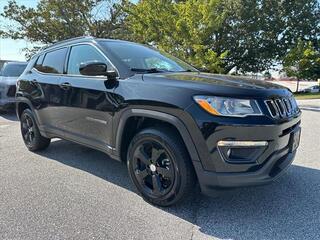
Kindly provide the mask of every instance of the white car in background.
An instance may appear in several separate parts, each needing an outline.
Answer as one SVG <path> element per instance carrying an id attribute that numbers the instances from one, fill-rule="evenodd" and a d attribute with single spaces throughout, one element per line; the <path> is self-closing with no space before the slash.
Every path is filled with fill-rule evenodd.
<path id="1" fill-rule="evenodd" d="M 302 91 L 302 92 L 307 93 L 316 93 L 320 92 L 320 86 L 316 85 L 317 86 L 314 86 L 307 88 L 303 90 Z"/>
<path id="2" fill-rule="evenodd" d="M 16 86 L 16 82 L 18 78 L 23 72 L 28 64 L 25 62 L 5 62 L 0 72 L 0 111 L 7 110 L 14 107 L 15 99 Z"/>

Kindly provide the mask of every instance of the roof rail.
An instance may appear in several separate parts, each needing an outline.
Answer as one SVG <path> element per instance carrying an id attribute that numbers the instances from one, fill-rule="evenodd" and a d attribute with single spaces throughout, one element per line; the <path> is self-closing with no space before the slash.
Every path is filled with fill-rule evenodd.
<path id="1" fill-rule="evenodd" d="M 60 41 L 54 43 L 49 45 L 44 46 L 39 49 L 39 52 L 52 47 L 57 46 L 61 44 L 70 42 L 80 39 L 94 39 L 94 37 L 90 36 L 78 36 L 80 37 L 76 37 Z"/>

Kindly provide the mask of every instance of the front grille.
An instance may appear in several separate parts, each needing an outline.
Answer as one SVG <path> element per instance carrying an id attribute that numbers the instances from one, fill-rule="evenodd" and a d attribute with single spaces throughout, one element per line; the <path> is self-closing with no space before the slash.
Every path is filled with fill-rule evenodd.
<path id="1" fill-rule="evenodd" d="M 266 100 L 265 103 L 268 109 L 270 114 L 273 118 L 278 118 L 276 119 L 290 117 L 296 115 L 299 111 L 298 105 L 297 105 L 296 101 L 293 96 L 289 97 L 283 98 L 278 98 L 271 100 Z"/>
<path id="2" fill-rule="evenodd" d="M 16 90 L 16 86 L 14 85 L 13 85 L 9 87 L 7 94 L 8 97 L 15 97 Z"/>

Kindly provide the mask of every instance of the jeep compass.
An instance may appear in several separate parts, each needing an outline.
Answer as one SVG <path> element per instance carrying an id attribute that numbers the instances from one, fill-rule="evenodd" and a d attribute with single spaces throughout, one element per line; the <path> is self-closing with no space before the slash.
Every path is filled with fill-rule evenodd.
<path id="1" fill-rule="evenodd" d="M 183 199 L 193 192 L 197 182 L 204 194 L 213 194 L 216 189 L 221 189 L 252 185 L 265 184 L 279 177 L 293 161 L 300 140 L 300 111 L 290 90 L 270 83 L 233 76 L 215 75 L 201 72 L 184 62 L 168 54 L 143 45 L 125 41 L 82 37 L 59 42 L 43 49 L 32 58 L 23 74 L 18 78 L 16 98 L 16 111 L 21 123 L 21 131 L 24 142 L 30 151 L 39 151 L 48 147 L 52 138 L 60 138 L 75 142 L 104 152 L 116 160 L 126 162 L 129 174 L 138 191 L 147 201 L 160 206 L 169 206 Z"/>

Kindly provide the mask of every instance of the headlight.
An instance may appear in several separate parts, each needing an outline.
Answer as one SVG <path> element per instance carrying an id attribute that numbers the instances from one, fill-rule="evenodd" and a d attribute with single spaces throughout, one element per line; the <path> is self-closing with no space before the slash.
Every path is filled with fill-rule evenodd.
<path id="1" fill-rule="evenodd" d="M 202 108 L 208 112 L 214 115 L 220 116 L 237 117 L 242 117 L 254 115 L 263 115 L 256 100 L 246 99 L 240 99 L 220 97 L 210 96 L 195 96 L 194 99 L 198 104 Z"/>

